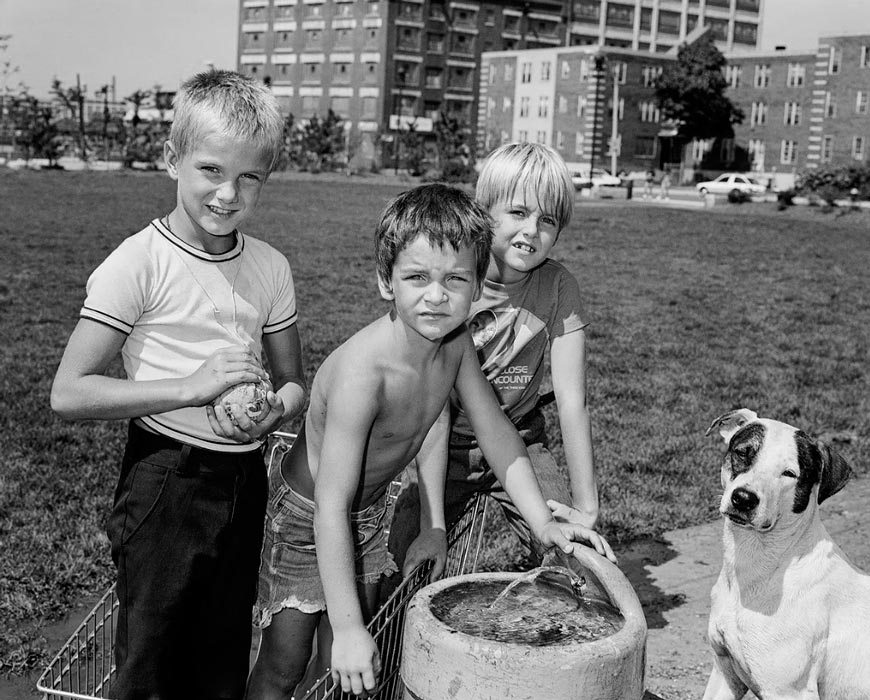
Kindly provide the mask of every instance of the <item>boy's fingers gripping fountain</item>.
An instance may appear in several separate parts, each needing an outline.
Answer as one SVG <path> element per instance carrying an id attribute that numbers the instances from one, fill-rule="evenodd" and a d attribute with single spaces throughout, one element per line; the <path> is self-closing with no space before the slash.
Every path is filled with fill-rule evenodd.
<path id="1" fill-rule="evenodd" d="M 550 700 L 555 698 L 577 700 L 640 700 L 643 695 L 646 625 L 641 606 L 630 584 L 617 567 L 587 547 L 578 547 L 571 569 L 560 566 L 544 566 L 522 574 L 499 572 L 466 575 L 440 580 L 417 593 L 407 609 L 401 672 L 408 700 Z"/>

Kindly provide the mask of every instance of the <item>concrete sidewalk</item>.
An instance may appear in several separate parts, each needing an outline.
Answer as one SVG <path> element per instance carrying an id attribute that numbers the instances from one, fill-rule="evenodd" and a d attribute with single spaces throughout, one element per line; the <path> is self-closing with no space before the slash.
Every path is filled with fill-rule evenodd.
<path id="1" fill-rule="evenodd" d="M 722 521 L 717 520 L 710 523 L 665 533 L 660 539 L 640 541 L 618 551 L 619 565 L 633 585 L 643 606 L 648 625 L 646 689 L 664 700 L 696 700 L 702 697 L 712 665 L 712 655 L 706 637 L 710 605 L 710 592 L 719 574 L 722 560 Z M 855 477 L 843 490 L 821 505 L 821 516 L 830 534 L 854 564 L 866 572 L 870 570 L 870 476 Z"/>

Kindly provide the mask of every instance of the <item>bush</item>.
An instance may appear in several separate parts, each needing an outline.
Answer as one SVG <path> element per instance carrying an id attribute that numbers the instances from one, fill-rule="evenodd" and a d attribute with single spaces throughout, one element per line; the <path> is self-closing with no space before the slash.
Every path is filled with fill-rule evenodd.
<path id="1" fill-rule="evenodd" d="M 805 171 L 799 174 L 796 183 L 796 192 L 810 197 L 815 196 L 830 206 L 838 199 L 852 199 L 851 190 L 857 190 L 857 199 L 870 199 L 870 166 L 845 166 L 837 168 L 823 168 Z"/>
<path id="2" fill-rule="evenodd" d="M 464 183 L 475 184 L 477 177 L 477 173 L 471 164 L 463 162 L 461 159 L 454 159 L 446 162 L 441 173 L 441 181 L 448 183 Z"/>
<path id="3" fill-rule="evenodd" d="M 728 194 L 727 198 L 730 203 L 741 204 L 750 200 L 750 197 L 747 193 L 737 189 L 732 189 Z"/>
<path id="4" fill-rule="evenodd" d="M 793 206 L 794 202 L 794 198 L 796 194 L 794 189 L 779 191 L 777 194 L 778 209 L 783 210 L 790 206 Z"/>

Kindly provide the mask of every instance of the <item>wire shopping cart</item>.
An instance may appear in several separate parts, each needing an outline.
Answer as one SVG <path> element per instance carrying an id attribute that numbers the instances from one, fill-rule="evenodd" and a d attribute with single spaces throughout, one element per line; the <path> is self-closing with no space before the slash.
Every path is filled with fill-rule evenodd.
<path id="1" fill-rule="evenodd" d="M 60 700 L 67 697 L 82 700 L 100 700 L 112 698 L 112 685 L 114 678 L 114 638 L 118 605 L 114 584 L 106 592 L 50 663 L 37 682 L 37 690 L 43 693 L 44 700 Z M 425 563 L 408 575 L 375 615 L 368 627 L 380 651 L 382 668 L 379 686 L 376 693 L 369 695 L 374 700 L 400 700 L 403 690 L 399 672 L 405 611 L 409 601 L 418 590 L 429 583 L 431 564 Z M 448 557 L 444 575 L 452 576 L 475 572 L 483 542 L 488 496 L 480 494 L 468 504 L 463 515 L 448 533 Z M 350 700 L 355 697 L 335 687 L 329 673 L 316 682 L 301 700 Z M 271 470 L 291 445 L 295 437 L 293 433 L 276 432 L 270 436 L 268 465 Z M 393 508 L 402 484 L 397 480 L 391 484 L 388 494 L 388 507 Z"/>

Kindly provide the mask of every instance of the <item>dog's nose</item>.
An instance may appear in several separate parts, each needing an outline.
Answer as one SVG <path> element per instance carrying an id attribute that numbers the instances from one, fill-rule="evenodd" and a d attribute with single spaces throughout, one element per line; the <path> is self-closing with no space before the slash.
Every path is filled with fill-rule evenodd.
<path id="1" fill-rule="evenodd" d="M 755 493 L 745 488 L 740 487 L 734 490 L 731 496 L 731 502 L 733 507 L 740 512 L 747 512 L 752 510 L 759 504 L 759 498 Z"/>

